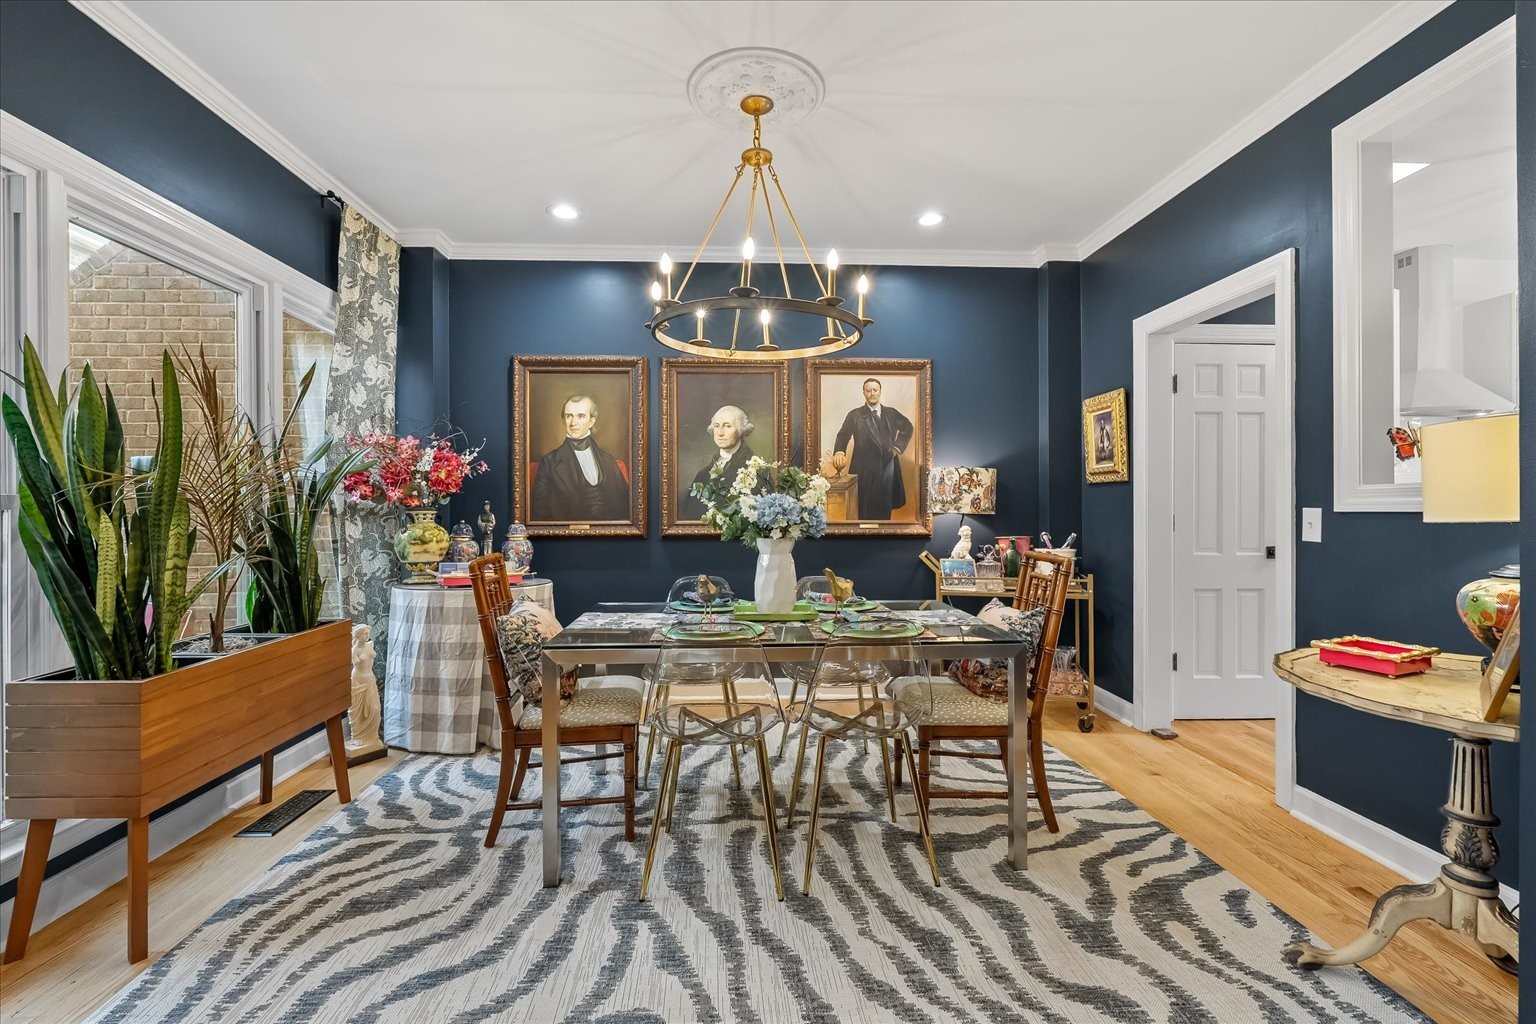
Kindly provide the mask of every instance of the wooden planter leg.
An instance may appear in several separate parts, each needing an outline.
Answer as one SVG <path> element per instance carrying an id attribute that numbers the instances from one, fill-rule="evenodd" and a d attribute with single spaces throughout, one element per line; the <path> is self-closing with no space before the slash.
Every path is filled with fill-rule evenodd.
<path id="1" fill-rule="evenodd" d="M 29 823 L 21 870 L 17 880 L 17 887 L 3 960 L 7 964 L 21 960 L 25 954 L 46 866 L 48 854 L 57 819 L 31 819 Z"/>
<path id="2" fill-rule="evenodd" d="M 274 751 L 267 751 L 261 755 L 260 772 L 260 786 L 259 803 L 264 804 L 270 803 L 272 799 L 274 764 Z"/>
<path id="3" fill-rule="evenodd" d="M 338 801 L 344 804 L 351 801 L 348 767 L 342 724 L 343 715 L 339 714 L 327 720 L 326 725 Z"/>
<path id="4" fill-rule="evenodd" d="M 148 899 L 149 821 L 147 817 L 130 818 L 127 823 L 127 903 L 128 959 L 131 964 L 148 958 Z"/>

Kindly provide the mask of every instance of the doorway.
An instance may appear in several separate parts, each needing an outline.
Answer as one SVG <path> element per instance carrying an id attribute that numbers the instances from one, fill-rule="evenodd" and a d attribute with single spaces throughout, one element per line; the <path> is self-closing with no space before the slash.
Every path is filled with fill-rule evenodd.
<path id="1" fill-rule="evenodd" d="M 1173 615 L 1173 715 L 1175 719 L 1273 719 L 1276 693 L 1268 670 L 1275 643 L 1273 635 L 1274 567 L 1277 556 L 1274 507 L 1264 499 L 1275 486 L 1270 434 L 1275 430 L 1273 297 L 1233 312 L 1252 322 L 1212 321 L 1174 334 L 1172 599 Z"/>
<path id="2" fill-rule="evenodd" d="M 1271 672 L 1270 659 L 1275 652 L 1294 646 L 1294 603 L 1295 519 L 1293 439 L 1295 249 L 1289 249 L 1137 318 L 1133 324 L 1132 478 L 1134 561 L 1134 724 L 1143 731 L 1171 726 L 1179 703 L 1175 654 L 1183 671 L 1197 655 L 1189 641 L 1175 641 L 1179 628 L 1195 636 L 1194 617 L 1209 610 L 1205 641 L 1233 633 L 1234 616 L 1245 616 L 1252 636 L 1241 645 L 1225 640 L 1222 650 L 1204 649 L 1202 668 L 1212 668 L 1230 652 L 1233 672 L 1259 700 L 1268 693 L 1266 712 L 1274 717 L 1274 771 L 1276 803 L 1289 809 L 1294 785 L 1294 693 Z M 1178 514 L 1180 481 L 1196 478 L 1176 471 L 1174 374 L 1177 351 L 1187 345 L 1224 344 L 1209 337 L 1208 322 L 1268 298 L 1273 298 L 1269 374 L 1264 382 L 1263 485 L 1247 488 L 1248 499 L 1264 507 L 1246 536 L 1238 536 L 1233 516 L 1233 550 L 1257 547 L 1267 568 L 1263 596 L 1236 594 L 1253 588 L 1237 578 L 1195 609 L 1193 595 L 1200 582 L 1189 567 L 1176 571 L 1177 533 L 1193 526 L 1197 495 L 1186 487 L 1186 512 Z M 1234 499 L 1244 486 L 1240 474 L 1258 472 L 1256 466 L 1228 460 Z M 1232 353 L 1232 377 L 1225 390 L 1235 391 L 1241 353 Z M 1190 594 L 1181 611 L 1173 590 L 1176 584 Z M 1253 369 L 1247 369 L 1244 388 L 1254 390 Z M 1197 689 L 1188 689 L 1185 702 L 1201 700 Z M 1261 529 L 1270 535 L 1260 545 L 1255 542 Z M 1213 683 L 1212 690 L 1239 688 Z M 1213 419 L 1204 429 L 1218 434 Z"/>

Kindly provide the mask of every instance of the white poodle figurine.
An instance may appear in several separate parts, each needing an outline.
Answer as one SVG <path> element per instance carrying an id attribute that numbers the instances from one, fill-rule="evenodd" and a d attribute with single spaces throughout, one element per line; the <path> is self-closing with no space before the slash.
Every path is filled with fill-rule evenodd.
<path id="1" fill-rule="evenodd" d="M 971 558 L 972 530 L 968 525 L 962 525 L 959 529 L 959 537 L 951 552 L 950 557 L 954 559 L 967 559 Z"/>

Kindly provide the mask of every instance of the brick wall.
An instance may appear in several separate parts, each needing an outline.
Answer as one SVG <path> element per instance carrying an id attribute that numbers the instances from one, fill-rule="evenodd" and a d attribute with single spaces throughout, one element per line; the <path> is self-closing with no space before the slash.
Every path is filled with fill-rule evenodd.
<path id="1" fill-rule="evenodd" d="M 178 353 L 183 346 L 195 354 L 201 343 L 211 363 L 220 368 L 226 403 L 233 407 L 236 330 L 236 296 L 187 272 L 116 243 L 109 243 L 73 269 L 69 291 L 70 377 L 76 380 L 88 361 L 101 386 L 110 387 L 122 417 L 127 455 L 153 455 L 158 438 L 154 396 L 160 392 L 162 350 Z M 193 551 L 189 569 L 189 585 L 217 565 L 210 552 L 200 548 Z M 207 596 L 193 610 L 187 631 L 203 633 L 214 602 Z M 202 421 L 193 401 L 183 394 L 184 433 L 189 436 L 201 429 Z M 239 619 L 232 607 L 229 622 Z"/>

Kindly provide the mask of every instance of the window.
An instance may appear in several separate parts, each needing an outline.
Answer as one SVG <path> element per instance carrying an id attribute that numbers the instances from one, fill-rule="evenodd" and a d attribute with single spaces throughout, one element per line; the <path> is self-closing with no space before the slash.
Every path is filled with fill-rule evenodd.
<path id="1" fill-rule="evenodd" d="M 315 326 L 290 313 L 285 313 L 282 320 L 283 386 L 282 408 L 285 415 L 292 413 L 293 421 L 289 431 L 288 455 L 300 460 L 326 438 L 325 406 L 334 337 L 331 332 Z M 324 514 L 316 526 L 315 544 L 319 555 L 321 575 L 327 584 L 321 612 L 323 619 L 341 616 L 338 576 L 339 559 L 332 515 Z M 315 372 L 302 402 L 297 404 L 299 385 L 312 365 Z"/>
<path id="2" fill-rule="evenodd" d="M 87 362 L 102 388 L 111 390 L 121 415 L 127 456 L 153 455 L 158 442 L 158 395 L 161 391 L 162 353 L 169 350 L 173 358 L 205 358 L 216 374 L 221 407 L 231 416 L 236 408 L 237 294 L 207 280 L 74 222 L 69 224 L 68 261 L 69 368 L 71 381 L 77 381 Z M 183 435 L 190 440 L 207 427 L 192 388 L 182 380 Z M 183 630 L 189 633 L 206 633 L 215 604 L 214 594 L 206 593 L 190 611 Z M 206 544 L 195 547 L 189 560 L 189 581 L 205 577 L 219 562 Z M 241 602 L 232 600 L 225 616 L 226 626 L 236 625 Z"/>

